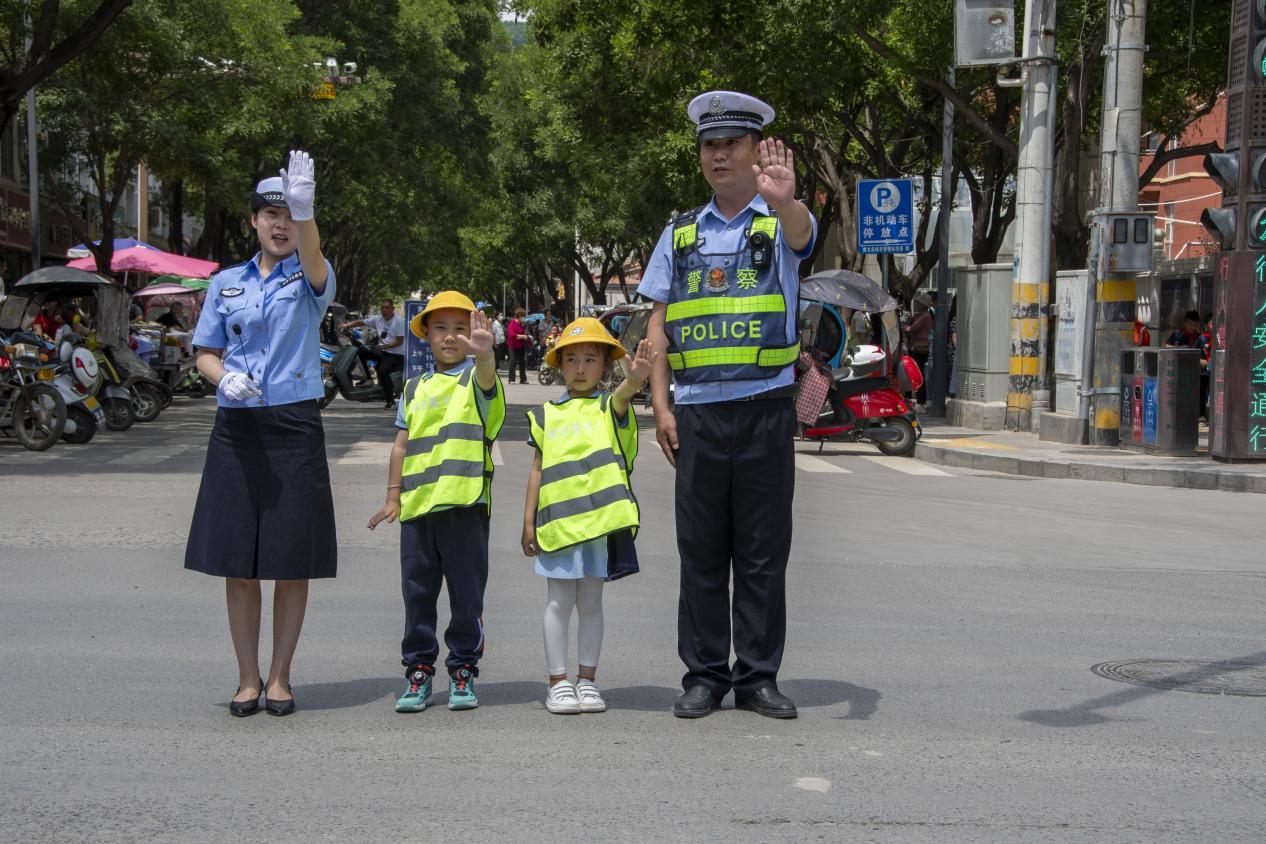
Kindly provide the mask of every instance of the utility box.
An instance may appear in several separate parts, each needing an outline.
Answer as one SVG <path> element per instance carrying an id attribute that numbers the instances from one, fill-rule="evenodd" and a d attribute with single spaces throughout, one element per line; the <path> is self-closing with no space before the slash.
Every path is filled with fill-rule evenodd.
<path id="1" fill-rule="evenodd" d="M 1099 257 L 1099 277 L 1114 273 L 1148 272 L 1152 270 L 1155 215 L 1151 213 L 1135 212 L 1119 213 L 1107 212 L 1098 217 Z"/>
<path id="2" fill-rule="evenodd" d="M 1196 349 L 1175 349 L 1140 347 L 1123 350 L 1121 368 L 1119 441 L 1122 448 L 1167 456 L 1192 456 L 1196 454 L 1201 396 L 1201 351 Z"/>
<path id="3" fill-rule="evenodd" d="M 1013 3 L 996 0 L 955 0 L 955 66 L 960 67 L 1006 64 L 1015 60 L 1015 9 Z"/>
<path id="4" fill-rule="evenodd" d="M 1005 402 L 1009 391 L 1010 351 L 1010 321 L 1012 290 L 1012 268 L 1010 264 L 990 264 L 954 268 L 954 285 L 958 293 L 957 329 L 958 343 L 956 358 L 959 380 L 956 391 L 959 401 L 982 402 Z"/>
<path id="5" fill-rule="evenodd" d="M 1088 293 L 1088 270 L 1057 271 L 1055 304 L 1058 318 L 1055 335 L 1054 368 L 1055 378 L 1054 409 L 1058 414 L 1076 414 L 1079 409 L 1085 330 L 1085 316 Z"/>

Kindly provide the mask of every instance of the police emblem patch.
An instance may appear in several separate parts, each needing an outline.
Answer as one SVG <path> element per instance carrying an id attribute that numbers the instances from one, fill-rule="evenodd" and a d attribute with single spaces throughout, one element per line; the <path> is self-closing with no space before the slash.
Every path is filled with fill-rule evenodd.
<path id="1" fill-rule="evenodd" d="M 220 296 L 224 298 L 231 298 L 243 295 L 244 289 L 239 287 L 221 289 Z"/>
<path id="2" fill-rule="evenodd" d="M 714 115 L 722 114 L 725 110 L 723 101 L 720 95 L 713 95 L 709 101 L 709 112 Z"/>
<path id="3" fill-rule="evenodd" d="M 708 274 L 706 284 L 707 291 L 713 293 L 720 293 L 726 291 L 729 286 L 729 281 L 726 272 L 720 268 L 712 268 Z"/>

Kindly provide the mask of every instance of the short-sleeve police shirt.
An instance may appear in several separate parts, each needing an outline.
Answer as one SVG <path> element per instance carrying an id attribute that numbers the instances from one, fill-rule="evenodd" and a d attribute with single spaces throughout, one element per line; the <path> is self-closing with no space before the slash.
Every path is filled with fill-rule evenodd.
<path id="1" fill-rule="evenodd" d="M 327 282 L 319 295 L 307 280 L 296 252 L 276 264 L 266 278 L 261 276 L 258 253 L 253 260 L 221 270 L 212 278 L 193 339 L 196 347 L 223 350 L 223 362 L 226 370 L 247 373 L 262 388 L 262 396 L 241 401 L 232 401 L 217 393 L 218 404 L 223 407 L 278 406 L 322 397 L 324 390 L 321 378 L 319 324 L 336 291 L 335 275 L 327 260 Z"/>
<path id="2" fill-rule="evenodd" d="M 707 251 L 719 253 L 738 252 L 744 245 L 746 231 L 754 214 L 769 215 L 769 206 L 758 193 L 749 204 L 733 218 L 728 220 L 717 210 L 714 197 L 697 215 L 698 238 L 707 242 Z M 789 365 L 776 375 L 760 379 L 675 385 L 675 402 L 683 404 L 702 404 L 740 399 L 794 383 L 793 367 Z M 787 343 L 794 342 L 797 332 L 800 261 L 811 254 L 817 235 L 817 220 L 810 214 L 812 230 L 809 241 L 801 251 L 794 250 L 784 241 L 781 225 L 777 237 L 779 279 L 787 306 Z M 645 270 L 637 292 L 657 302 L 668 302 L 674 268 L 672 244 L 672 224 L 664 229 Z"/>

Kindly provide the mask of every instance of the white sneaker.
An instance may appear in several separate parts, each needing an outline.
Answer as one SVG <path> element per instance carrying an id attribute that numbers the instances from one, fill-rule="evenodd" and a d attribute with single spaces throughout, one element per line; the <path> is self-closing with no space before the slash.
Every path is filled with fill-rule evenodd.
<path id="1" fill-rule="evenodd" d="M 579 702 L 579 711 L 585 713 L 603 712 L 608 708 L 593 680 L 580 679 L 575 686 Z"/>
<path id="2" fill-rule="evenodd" d="M 550 687 L 545 701 L 545 705 L 548 711 L 554 714 L 579 714 L 582 710 L 576 687 L 569 681 L 563 680 Z"/>

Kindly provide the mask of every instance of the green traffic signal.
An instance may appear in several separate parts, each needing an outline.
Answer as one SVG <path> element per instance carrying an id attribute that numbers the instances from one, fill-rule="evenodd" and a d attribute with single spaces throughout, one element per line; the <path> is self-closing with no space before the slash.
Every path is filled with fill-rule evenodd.
<path id="1" fill-rule="evenodd" d="M 1266 206 L 1258 206 L 1249 210 L 1249 227 L 1246 233 L 1249 249 L 1266 249 Z"/>

